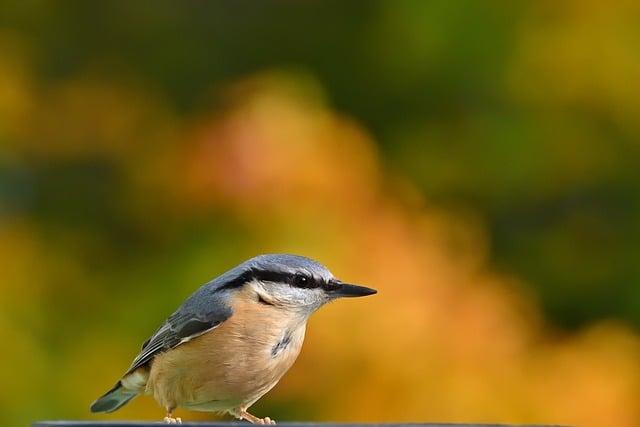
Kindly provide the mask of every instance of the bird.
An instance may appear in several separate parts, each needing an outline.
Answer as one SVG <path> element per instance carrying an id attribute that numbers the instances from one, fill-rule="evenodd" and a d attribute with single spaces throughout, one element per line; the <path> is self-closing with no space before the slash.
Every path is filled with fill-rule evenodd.
<path id="1" fill-rule="evenodd" d="M 335 277 L 324 265 L 307 257 L 288 254 L 264 254 L 249 259 L 201 286 L 180 305 L 143 344 L 140 351 L 124 374 L 113 387 L 91 405 L 90 410 L 94 413 L 110 413 L 120 408 L 138 395 L 151 395 L 166 412 L 164 422 L 168 424 L 182 424 L 182 419 L 173 416 L 175 409 L 179 407 L 189 410 L 227 413 L 236 418 L 255 424 L 276 424 L 270 417 L 260 418 L 248 412 L 248 408 L 274 387 L 294 363 L 301 350 L 307 322 L 311 314 L 327 303 L 343 297 L 360 297 L 378 293 L 375 289 L 343 282 Z"/>

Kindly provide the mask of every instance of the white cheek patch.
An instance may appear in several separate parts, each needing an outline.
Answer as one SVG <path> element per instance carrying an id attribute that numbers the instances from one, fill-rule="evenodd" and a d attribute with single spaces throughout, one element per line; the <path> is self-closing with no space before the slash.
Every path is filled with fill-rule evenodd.
<path id="1" fill-rule="evenodd" d="M 293 287 L 288 284 L 280 283 L 253 281 L 251 285 L 258 296 L 268 303 L 276 305 L 299 307 L 308 307 L 312 309 L 316 308 L 323 304 L 326 299 L 321 289 L 306 289 Z"/>
<path id="2" fill-rule="evenodd" d="M 263 282 L 257 281 L 253 281 L 249 283 L 249 285 L 255 293 L 258 299 L 261 299 L 270 304 L 274 304 L 278 302 L 276 297 L 272 293 L 267 290 L 266 286 Z"/>

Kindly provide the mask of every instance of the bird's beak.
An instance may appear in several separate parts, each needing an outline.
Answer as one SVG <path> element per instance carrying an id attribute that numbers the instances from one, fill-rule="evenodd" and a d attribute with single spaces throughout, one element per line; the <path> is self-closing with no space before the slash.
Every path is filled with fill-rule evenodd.
<path id="1" fill-rule="evenodd" d="M 335 298 L 346 297 L 358 297 L 371 295 L 377 293 L 377 290 L 363 286 L 345 283 L 338 281 L 335 288 L 328 292 Z"/>

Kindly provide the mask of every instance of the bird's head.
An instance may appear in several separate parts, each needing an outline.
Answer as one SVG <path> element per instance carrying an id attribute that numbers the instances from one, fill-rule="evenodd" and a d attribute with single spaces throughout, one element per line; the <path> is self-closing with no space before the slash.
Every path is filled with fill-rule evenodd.
<path id="1" fill-rule="evenodd" d="M 262 303 L 294 309 L 298 309 L 309 314 L 324 304 L 341 297 L 357 297 L 375 294 L 376 290 L 363 286 L 345 283 L 338 279 L 323 265 L 313 260 L 302 256 L 282 254 L 274 254 L 272 255 L 261 255 L 251 259 L 241 265 L 246 281 L 254 290 L 258 299 Z"/>

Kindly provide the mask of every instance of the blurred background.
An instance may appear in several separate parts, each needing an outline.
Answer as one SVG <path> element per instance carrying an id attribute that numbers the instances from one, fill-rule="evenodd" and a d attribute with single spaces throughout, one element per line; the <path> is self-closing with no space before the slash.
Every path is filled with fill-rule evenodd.
<path id="1" fill-rule="evenodd" d="M 287 252 L 308 255 L 328 265 L 337 276 L 379 289 L 376 297 L 339 302 L 320 311 L 310 322 L 306 344 L 297 363 L 280 384 L 254 407 L 255 414 L 280 420 L 530 422 L 602 426 L 640 426 L 640 3 L 583 1 L 213 1 L 101 2 L 31 0 L 0 3 L 0 343 L 0 423 L 20 427 L 38 419 L 160 419 L 164 414 L 151 398 L 139 398 L 114 415 L 89 415 L 88 405 L 111 386 L 159 323 L 199 285 L 257 253 Z M 214 415 L 178 412 L 184 419 L 211 419 Z"/>

